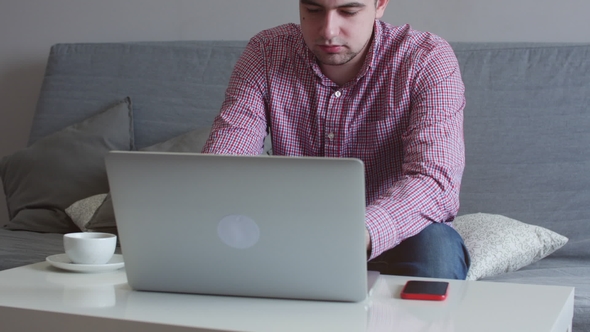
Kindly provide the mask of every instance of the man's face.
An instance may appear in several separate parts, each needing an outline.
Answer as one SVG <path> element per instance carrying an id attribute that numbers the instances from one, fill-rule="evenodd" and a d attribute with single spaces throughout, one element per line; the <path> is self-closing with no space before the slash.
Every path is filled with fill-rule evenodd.
<path id="1" fill-rule="evenodd" d="M 375 19 L 381 18 L 388 0 L 300 0 L 300 21 L 304 40 L 310 50 L 314 53 L 321 65 L 335 66 L 344 65 L 350 62 L 357 62 L 362 60 L 372 35 Z"/>

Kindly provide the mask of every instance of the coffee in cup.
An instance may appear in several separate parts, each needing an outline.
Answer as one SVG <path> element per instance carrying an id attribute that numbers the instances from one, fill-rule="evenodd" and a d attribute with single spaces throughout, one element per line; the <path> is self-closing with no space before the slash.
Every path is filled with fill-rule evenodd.
<path id="1" fill-rule="evenodd" d="M 72 262 L 78 264 L 106 264 L 112 257 L 115 251 L 117 240 L 117 236 L 109 233 L 91 232 L 78 232 L 74 233 L 64 234 L 63 239 L 65 252 Z"/>

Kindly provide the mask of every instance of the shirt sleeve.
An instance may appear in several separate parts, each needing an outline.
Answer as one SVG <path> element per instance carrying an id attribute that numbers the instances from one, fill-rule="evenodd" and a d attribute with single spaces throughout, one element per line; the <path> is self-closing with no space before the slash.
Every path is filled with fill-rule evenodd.
<path id="1" fill-rule="evenodd" d="M 404 151 L 402 169 L 403 177 L 388 189 L 385 195 L 368 205 L 366 211 L 366 225 L 371 237 L 371 251 L 369 259 L 373 259 L 407 238 L 417 234 L 432 222 L 448 222 L 453 220 L 459 210 L 459 190 L 464 167 L 463 110 L 465 105 L 464 88 L 457 59 L 450 45 L 440 38 L 431 48 L 421 48 L 413 57 L 414 72 L 412 76 L 410 120 L 409 125 L 402 138 Z"/>
<path id="2" fill-rule="evenodd" d="M 265 97 L 266 86 L 265 79 L 265 69 L 263 53 L 263 49 L 255 36 L 250 41 L 236 64 L 232 73 L 220 112 L 213 122 L 211 133 L 202 150 L 203 153 L 246 155 L 257 155 L 262 153 L 264 146 L 264 139 L 267 134 L 267 127 Z"/>

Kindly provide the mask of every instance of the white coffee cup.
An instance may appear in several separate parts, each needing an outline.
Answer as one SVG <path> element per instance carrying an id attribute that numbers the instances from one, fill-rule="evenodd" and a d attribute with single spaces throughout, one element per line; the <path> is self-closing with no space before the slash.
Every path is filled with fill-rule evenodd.
<path id="1" fill-rule="evenodd" d="M 77 232 L 65 234 L 63 238 L 65 252 L 72 262 L 78 264 L 106 264 L 112 257 L 116 248 L 117 236 L 109 233 L 91 232 Z"/>

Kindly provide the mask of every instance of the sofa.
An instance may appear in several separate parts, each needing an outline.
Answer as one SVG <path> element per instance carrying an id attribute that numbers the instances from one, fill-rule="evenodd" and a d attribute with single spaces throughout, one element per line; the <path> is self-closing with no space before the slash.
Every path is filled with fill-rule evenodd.
<path id="1" fill-rule="evenodd" d="M 454 223 L 467 245 L 472 258 L 469 280 L 575 286 L 574 331 L 590 331 L 590 155 L 590 45 L 553 43 L 451 43 L 459 62 L 466 89 L 467 105 L 464 112 L 464 132 L 466 148 L 466 166 L 462 182 L 460 212 Z M 230 74 L 247 41 L 179 41 L 171 42 L 86 43 L 56 44 L 51 48 L 27 147 L 1 159 L 0 169 L 10 220 L 0 231 L 0 270 L 44 260 L 46 256 L 63 252 L 62 234 L 74 231 L 103 231 L 116 233 L 116 221 L 110 200 L 103 156 L 111 150 L 199 152 L 222 102 Z M 265 153 L 272 154 L 272 136 L 265 143 Z"/>

